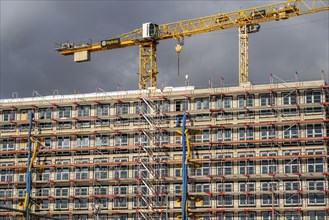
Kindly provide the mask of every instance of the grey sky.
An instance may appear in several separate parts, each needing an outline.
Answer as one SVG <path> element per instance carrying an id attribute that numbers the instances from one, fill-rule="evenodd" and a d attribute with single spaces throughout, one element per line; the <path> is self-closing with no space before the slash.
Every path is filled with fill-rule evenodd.
<path id="1" fill-rule="evenodd" d="M 31 96 L 34 89 L 43 95 L 52 94 L 53 90 L 58 89 L 60 94 L 69 94 L 79 89 L 80 93 L 89 92 L 94 92 L 98 86 L 107 91 L 117 91 L 117 84 L 122 85 L 121 90 L 138 89 L 138 47 L 133 47 L 102 52 L 92 54 L 92 61 L 80 64 L 74 63 L 72 56 L 66 57 L 59 55 L 53 48 L 53 43 L 66 41 L 77 42 L 90 39 L 100 40 L 139 28 L 144 22 L 154 22 L 159 24 L 213 14 L 268 3 L 263 1 L 134 1 L 10 1 L 0 0 L 1 4 L 1 29 L 0 98 L 10 98 L 13 92 L 18 92 L 20 97 Z M 269 83 L 268 73 L 272 73 L 286 80 L 293 80 L 296 70 L 301 80 L 320 79 L 321 70 L 328 74 L 328 35 L 329 24 L 328 11 L 277 22 L 263 23 L 259 33 L 250 35 L 249 46 L 249 79 L 255 83 Z M 165 82 L 167 86 L 182 86 L 184 82 L 184 75 L 189 74 L 190 84 L 199 87 L 208 86 L 208 78 L 212 77 L 214 85 L 218 85 L 221 76 L 225 77 L 225 84 L 238 84 L 238 34 L 236 29 L 230 29 L 193 36 L 185 39 L 185 44 L 181 56 L 181 75 L 177 77 L 177 55 L 175 51 L 176 40 L 161 41 L 158 47 L 158 86 Z"/>

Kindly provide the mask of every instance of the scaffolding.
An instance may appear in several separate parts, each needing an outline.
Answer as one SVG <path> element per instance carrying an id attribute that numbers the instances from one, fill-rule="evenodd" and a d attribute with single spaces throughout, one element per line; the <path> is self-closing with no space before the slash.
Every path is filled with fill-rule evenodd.
<path id="1" fill-rule="evenodd" d="M 282 219 L 292 216 L 303 220 L 310 216 L 328 216 L 329 209 L 328 128 L 328 87 L 324 81 L 284 82 L 274 83 L 272 79 L 269 85 L 246 85 L 242 87 L 224 87 L 201 89 L 186 87 L 113 92 L 109 93 L 102 91 L 92 94 L 79 94 L 68 96 L 37 97 L 22 99 L 0 100 L 1 127 L 0 140 L 0 205 L 17 209 L 25 194 L 25 176 L 27 157 L 27 112 L 34 112 L 32 136 L 41 143 L 32 168 L 31 211 L 38 214 L 70 219 L 90 219 L 96 216 L 100 219 L 176 219 L 182 218 L 182 135 L 177 135 L 176 118 L 187 112 L 186 126 L 189 130 L 191 151 L 188 163 L 188 179 L 187 212 L 190 219 Z M 21 212 L 0 210 L 0 215 L 5 219 L 22 217 Z"/>

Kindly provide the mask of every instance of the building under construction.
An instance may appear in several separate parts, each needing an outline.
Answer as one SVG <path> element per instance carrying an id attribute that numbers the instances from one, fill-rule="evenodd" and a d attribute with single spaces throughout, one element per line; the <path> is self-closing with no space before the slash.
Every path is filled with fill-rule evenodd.
<path id="1" fill-rule="evenodd" d="M 28 132 L 29 126 L 28 112 L 34 112 L 31 131 L 32 149 L 32 186 L 30 208 L 31 212 L 42 215 L 76 220 L 93 219 L 182 219 L 182 198 L 186 199 L 186 212 L 190 219 L 240 219 L 257 220 L 288 219 L 321 220 L 328 219 L 329 210 L 328 125 L 329 88 L 323 80 L 311 81 L 255 85 L 247 83 L 239 86 L 198 89 L 190 86 L 159 89 L 151 88 L 144 90 L 108 92 L 40 97 L 4 99 L 0 101 L 1 126 L 0 143 L 1 162 L 0 167 L 0 206 L 21 209 L 25 197 Z M 1 209 L 0 219 L 18 219 L 23 213 Z M 187 180 L 183 185 L 182 158 L 186 158 Z M 187 147 L 185 156 L 182 150 L 183 138 Z M 187 187 L 186 195 L 183 195 L 183 187 Z"/>
<path id="2" fill-rule="evenodd" d="M 35 97 L 6 99 L 0 100 L 0 220 L 29 218 L 44 219 L 51 218 L 73 220 L 95 219 L 100 220 L 148 220 L 187 219 L 206 220 L 210 219 L 227 220 L 328 220 L 329 212 L 328 122 L 329 86 L 322 80 L 301 82 L 297 78 L 295 82 L 274 82 L 272 74 L 269 84 L 254 85 L 248 81 L 248 35 L 260 31 L 260 23 L 284 20 L 295 17 L 329 10 L 329 4 L 323 0 L 289 0 L 256 7 L 158 25 L 152 22 L 144 23 L 141 28 L 97 42 L 73 43 L 66 42 L 55 45 L 55 49 L 62 55 L 73 55 L 76 62 L 90 61 L 91 53 L 139 45 L 139 91 L 100 92 L 85 94 L 42 96 L 35 92 Z M 157 70 L 157 44 L 162 40 L 177 39 L 178 67 L 179 74 L 179 55 L 184 44 L 184 37 L 232 28 L 239 29 L 239 86 L 224 86 L 196 89 L 192 86 L 174 87 L 156 88 Z"/>

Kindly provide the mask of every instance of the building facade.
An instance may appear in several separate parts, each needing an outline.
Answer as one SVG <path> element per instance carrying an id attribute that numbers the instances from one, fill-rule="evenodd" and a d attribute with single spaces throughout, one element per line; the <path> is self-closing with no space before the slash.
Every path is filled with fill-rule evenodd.
<path id="1" fill-rule="evenodd" d="M 6 99 L 0 100 L 0 205 L 21 210 L 25 192 L 25 177 L 27 158 L 28 112 L 34 112 L 32 135 L 35 140 L 33 148 L 39 145 L 33 164 L 31 209 L 34 213 L 67 219 L 81 220 L 90 219 L 116 219 L 181 219 L 182 178 L 181 161 L 182 154 L 181 135 L 176 131 L 182 128 L 181 116 L 187 112 L 187 125 L 191 150 L 188 166 L 188 210 L 190 219 L 257 220 L 291 219 L 296 220 L 326 220 L 329 214 L 328 121 L 329 88 L 323 80 L 313 81 L 256 85 L 246 84 L 242 86 L 199 89 L 191 87 L 167 87 L 161 90 L 152 88 L 146 90 L 39 97 Z M 17 219 L 22 213 L 1 209 L 0 219 Z"/>

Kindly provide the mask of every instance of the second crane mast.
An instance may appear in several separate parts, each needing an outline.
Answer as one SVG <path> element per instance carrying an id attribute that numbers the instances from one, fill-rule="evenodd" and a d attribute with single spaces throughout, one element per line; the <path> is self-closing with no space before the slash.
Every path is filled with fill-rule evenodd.
<path id="1" fill-rule="evenodd" d="M 153 23 L 146 23 L 140 28 L 130 32 L 124 33 L 118 36 L 94 43 L 90 42 L 84 43 L 70 43 L 68 42 L 55 45 L 55 49 L 62 55 L 74 55 L 74 61 L 79 62 L 90 61 L 91 52 L 121 48 L 138 45 L 140 46 L 139 53 L 139 88 L 144 89 L 148 87 L 156 87 L 157 71 L 157 52 L 156 48 L 158 41 L 172 38 L 181 39 L 187 36 L 231 28 L 238 28 L 239 32 L 239 83 L 249 82 L 248 71 L 248 34 L 258 32 L 260 27 L 259 23 L 272 21 L 284 20 L 294 16 L 299 16 L 329 10 L 328 4 L 323 0 L 290 0 L 288 1 L 250 8 L 244 9 L 197 18 L 158 25 Z"/>

